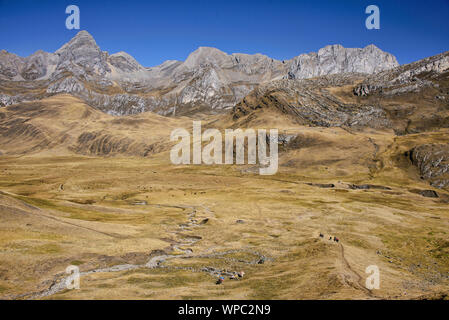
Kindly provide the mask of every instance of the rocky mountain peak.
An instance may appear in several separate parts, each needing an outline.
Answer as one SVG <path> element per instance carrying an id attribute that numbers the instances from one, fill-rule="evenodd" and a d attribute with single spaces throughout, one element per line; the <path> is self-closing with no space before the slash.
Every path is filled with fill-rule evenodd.
<path id="1" fill-rule="evenodd" d="M 381 50 L 373 45 L 369 45 L 364 48 L 346 48 L 339 44 L 325 46 L 316 53 L 303 54 L 297 57 L 292 59 L 288 73 L 289 79 L 302 79 L 331 74 L 346 73 L 350 72 L 371 74 L 397 67 L 399 64 L 394 56 Z"/>
<path id="2" fill-rule="evenodd" d="M 368 45 L 362 49 L 366 50 L 373 51 L 379 50 L 380 51 L 381 51 L 378 47 L 373 44 L 370 44 Z"/>
<path id="3" fill-rule="evenodd" d="M 0 53 L 0 74 L 9 78 L 14 78 L 18 76 L 20 72 L 21 67 L 23 64 L 23 59 L 20 57 L 16 55 L 5 50 L 1 50 Z"/>
<path id="4" fill-rule="evenodd" d="M 220 65 L 225 61 L 228 56 L 226 53 L 216 48 L 210 47 L 199 47 L 198 49 L 191 53 L 185 61 L 183 65 L 189 68 L 194 68 L 201 65 L 207 64 Z"/>
<path id="5" fill-rule="evenodd" d="M 117 68 L 120 72 L 125 72 L 123 73 L 130 72 L 142 71 L 146 69 L 138 63 L 132 56 L 127 53 L 123 51 L 120 51 L 120 52 L 113 54 L 108 57 L 108 62 L 113 66 Z"/>
<path id="6" fill-rule="evenodd" d="M 331 44 L 333 45 L 328 45 L 318 50 L 318 56 L 320 56 L 330 54 L 337 55 L 342 53 L 345 49 L 342 45 L 338 44 Z"/>
<path id="7" fill-rule="evenodd" d="M 54 53 L 58 54 L 61 53 L 67 50 L 73 50 L 74 48 L 85 47 L 91 47 L 99 50 L 99 48 L 96 42 L 90 33 L 84 30 L 82 30 L 77 33 L 69 42 L 65 44 L 59 49 Z"/>
<path id="8" fill-rule="evenodd" d="M 88 32 L 83 30 L 77 33 L 77 35 L 55 52 L 59 57 L 59 63 L 57 70 L 61 72 L 67 70 L 77 75 L 81 75 L 85 76 L 86 71 L 89 74 L 104 75 L 111 70 L 106 63 L 107 53 L 101 51 L 94 39 Z"/>
<path id="9" fill-rule="evenodd" d="M 43 95 L 63 92 L 70 93 L 83 99 L 91 105 L 113 114 L 125 114 L 142 112 L 150 110 L 163 114 L 173 114 L 175 109 L 177 115 L 199 107 L 216 113 L 232 107 L 257 86 L 274 80 L 285 79 L 299 79 L 351 72 L 371 74 L 396 67 L 398 63 L 394 57 L 372 45 L 362 48 L 345 48 L 339 44 L 329 45 L 315 52 L 300 55 L 290 60 L 280 61 L 262 54 L 226 53 L 216 48 L 203 46 L 190 53 L 185 61 L 167 61 L 160 65 L 149 68 L 145 68 L 126 52 L 121 51 L 111 55 L 101 50 L 92 36 L 84 30 L 77 33 L 73 38 L 54 53 L 38 51 L 25 59 L 4 51 L 0 51 L 0 78 L 11 81 L 22 81 L 47 80 Z M 8 92 L 2 95 L 0 87 L 0 97 L 5 105 L 24 100 L 31 100 L 29 96 L 12 95 Z"/>

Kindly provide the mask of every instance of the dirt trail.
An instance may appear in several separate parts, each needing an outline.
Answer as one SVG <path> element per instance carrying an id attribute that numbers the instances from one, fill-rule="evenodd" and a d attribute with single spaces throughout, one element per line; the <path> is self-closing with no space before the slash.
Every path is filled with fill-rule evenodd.
<path id="1" fill-rule="evenodd" d="M 193 272 L 205 272 L 213 276 L 223 275 L 228 276 L 237 276 L 237 271 L 222 270 L 211 267 L 205 266 L 201 268 L 181 267 L 175 267 L 165 266 L 164 262 L 171 259 L 202 258 L 215 258 L 229 260 L 229 261 L 250 264 L 256 264 L 261 259 L 267 259 L 265 256 L 253 250 L 247 249 L 240 249 L 230 250 L 223 252 L 217 252 L 206 254 L 193 254 L 192 249 L 183 249 L 183 247 L 192 246 L 203 238 L 182 233 L 186 231 L 190 231 L 195 228 L 201 227 L 202 223 L 198 221 L 196 217 L 199 207 L 186 205 L 163 205 L 156 204 L 151 206 L 179 208 L 184 210 L 188 209 L 192 210 L 187 214 L 187 222 L 178 226 L 177 230 L 170 232 L 180 239 L 171 245 L 171 250 L 180 251 L 184 254 L 160 254 L 153 256 L 144 264 L 137 265 L 133 264 L 123 264 L 105 268 L 100 268 L 84 272 L 80 272 L 80 278 L 95 273 L 118 272 L 146 268 L 161 268 L 179 270 L 187 270 Z M 49 288 L 38 292 L 28 293 L 13 297 L 13 299 L 38 299 L 50 296 L 56 294 L 65 290 L 67 281 L 72 280 L 71 276 L 56 276 Z M 247 261 L 240 259 L 225 258 L 224 256 L 236 252 L 246 252 L 257 256 L 258 258 L 251 261 Z M 204 205 L 200 205 L 203 211 L 209 214 L 214 214 L 211 210 Z"/>
<path id="2" fill-rule="evenodd" d="M 344 248 L 343 244 L 339 244 L 341 251 L 341 255 L 343 263 L 345 267 L 349 272 L 351 274 L 356 278 L 356 282 L 350 281 L 345 281 L 354 288 L 358 290 L 360 290 L 364 292 L 369 296 L 373 298 L 375 298 L 371 290 L 368 289 L 363 282 L 363 278 L 353 269 L 345 257 Z"/>
<path id="3" fill-rule="evenodd" d="M 55 221 L 59 223 L 71 226 L 88 231 L 93 232 L 114 238 L 123 238 L 122 236 L 101 231 L 97 230 L 93 228 L 83 226 L 70 222 L 66 221 L 62 218 L 59 218 L 52 216 L 44 214 L 41 209 L 37 207 L 27 203 L 25 201 L 18 199 L 18 196 L 19 195 L 4 191 L 0 191 L 0 195 L 3 194 L 3 195 L 12 197 L 15 200 L 32 210 L 32 212 L 26 211 L 11 207 L 5 206 L 9 209 L 16 211 L 20 211 L 21 213 L 30 215 L 34 215 Z"/>

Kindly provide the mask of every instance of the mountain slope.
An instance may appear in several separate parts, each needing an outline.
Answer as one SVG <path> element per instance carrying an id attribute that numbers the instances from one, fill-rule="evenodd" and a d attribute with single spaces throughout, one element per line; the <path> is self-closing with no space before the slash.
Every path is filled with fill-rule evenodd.
<path id="1" fill-rule="evenodd" d="M 172 129 L 179 127 L 187 127 L 192 124 L 184 119 L 167 118 L 151 113 L 144 113 L 137 116 L 126 116 L 119 118 L 108 115 L 85 104 L 82 100 L 66 94 L 62 94 L 36 101 L 13 105 L 0 109 L 0 154 L 29 154 L 39 152 L 48 152 L 60 154 L 71 154 L 75 153 L 89 155 L 108 156 L 113 155 L 146 156 L 166 149 L 170 146 L 166 143 Z"/>
<path id="2" fill-rule="evenodd" d="M 365 127 L 389 129 L 393 129 L 397 134 L 404 134 L 435 130 L 442 127 L 449 128 L 449 51 L 448 52 L 413 63 L 369 76 L 352 73 L 323 76 L 311 79 L 274 81 L 260 86 L 239 102 L 233 109 L 231 117 L 240 124 L 251 126 L 261 113 L 268 109 L 274 111 L 280 116 L 287 116 L 298 124 L 314 126 L 343 126 L 355 128 Z"/>

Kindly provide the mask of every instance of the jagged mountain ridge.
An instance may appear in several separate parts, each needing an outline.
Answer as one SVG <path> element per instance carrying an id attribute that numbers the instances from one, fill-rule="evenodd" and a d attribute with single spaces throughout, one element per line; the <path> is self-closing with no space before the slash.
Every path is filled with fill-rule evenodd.
<path id="1" fill-rule="evenodd" d="M 447 52 L 409 64 L 367 76 L 363 74 L 351 73 L 327 75 L 310 79 L 282 80 L 272 81 L 261 85 L 236 104 L 229 116 L 240 126 L 251 126 L 258 122 L 258 118 L 263 117 L 265 112 L 275 112 L 280 117 L 288 117 L 298 124 L 325 127 L 340 127 L 390 129 L 394 130 L 396 134 L 401 135 L 436 130 L 449 127 L 449 50 Z"/>
<path id="2" fill-rule="evenodd" d="M 327 127 L 340 127 L 355 137 L 366 131 L 379 132 L 394 137 L 411 135 L 415 137 L 399 152 L 397 157 L 388 161 L 402 162 L 410 156 L 404 157 L 406 152 L 413 155 L 403 167 L 407 169 L 412 165 L 418 168 L 423 179 L 429 180 L 436 188 L 447 188 L 447 139 L 445 133 L 449 127 L 449 51 L 416 62 L 371 75 L 356 73 L 330 74 L 308 79 L 293 79 L 285 78 L 260 83 L 226 114 L 207 117 L 205 127 L 226 128 L 284 128 Z M 55 65 L 54 72 L 59 78 L 52 84 L 50 79 L 29 81 L 2 81 L 4 90 L 15 90 L 19 87 L 22 95 L 34 101 L 0 108 L 0 154 L 22 154 L 62 149 L 67 152 L 91 155 L 118 155 L 147 156 L 167 149 L 167 143 L 155 140 L 146 144 L 144 136 L 151 132 L 152 137 L 157 130 L 167 130 L 168 121 L 190 121 L 188 117 L 170 118 L 162 117 L 149 113 L 117 118 L 83 105 L 75 96 L 89 90 L 99 96 L 112 97 L 114 103 L 124 106 L 130 102 L 129 97 L 136 96 L 135 104 L 143 97 L 137 93 L 124 93 L 123 82 L 102 78 L 114 84 L 102 93 L 101 81 L 91 81 L 86 78 L 101 79 L 97 73 L 119 66 L 121 70 L 125 69 L 154 73 L 153 78 L 163 78 L 170 74 L 183 75 L 182 69 L 187 68 L 182 62 L 170 61 L 158 67 L 143 70 L 133 67 L 133 60 L 121 52 L 112 64 L 100 59 L 94 64 L 89 64 L 84 68 L 90 70 L 80 79 Z M 214 73 L 213 65 L 231 63 L 228 55 L 218 52 L 210 56 L 200 51 L 192 58 Z M 56 89 L 63 84 L 70 87 L 71 95 L 60 95 Z M 169 86 L 186 80 L 173 78 L 167 85 L 167 93 L 178 88 Z M 164 99 L 164 94 L 151 96 L 151 91 L 143 88 L 134 91 L 149 92 L 147 96 L 155 99 Z M 74 120 L 71 115 L 75 104 L 82 107 Z M 44 93 L 38 100 L 35 84 L 42 86 Z M 50 92 L 56 96 L 48 98 L 44 95 Z M 379 160 L 377 164 L 381 167 L 384 160 Z M 231 64 L 228 71 L 235 72 Z M 73 72 L 85 69 L 76 67 Z M 245 73 L 250 77 L 252 71 Z M 165 139 L 169 134 L 165 131 Z M 376 143 L 372 147 L 377 150 Z"/>
<path id="3" fill-rule="evenodd" d="M 4 50 L 0 51 L 0 103 L 6 105 L 43 98 L 58 93 L 69 93 L 84 100 L 89 104 L 110 114 L 123 115 L 151 111 L 166 115 L 186 114 L 198 111 L 217 112 L 231 108 L 258 85 L 274 80 L 290 78 L 300 79 L 323 75 L 355 71 L 370 74 L 398 66 L 396 58 L 372 45 L 362 49 L 350 48 L 346 49 L 339 45 L 328 46 L 315 53 L 305 54 L 286 61 L 280 61 L 261 54 L 250 55 L 238 53 L 228 54 L 215 48 L 201 47 L 189 55 L 185 61 L 167 61 L 156 67 L 146 68 L 141 65 L 129 54 L 122 52 L 110 55 L 100 49 L 91 34 L 81 30 L 78 34 L 54 53 L 39 51 L 24 59 Z"/>

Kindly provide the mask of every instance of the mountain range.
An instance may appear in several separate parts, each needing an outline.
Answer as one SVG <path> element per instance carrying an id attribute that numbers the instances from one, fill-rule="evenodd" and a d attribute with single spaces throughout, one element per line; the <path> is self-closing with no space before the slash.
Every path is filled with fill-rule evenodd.
<path id="1" fill-rule="evenodd" d="M 282 62 L 260 54 L 228 54 L 215 48 L 201 47 L 190 54 L 185 61 L 167 61 L 159 66 L 146 68 L 124 51 L 110 55 L 100 49 L 90 34 L 83 30 L 54 53 L 39 51 L 25 59 L 2 49 L 0 55 L 0 299 L 371 299 L 447 299 L 449 282 L 449 51 L 401 66 L 394 56 L 372 45 L 357 49 L 333 45 Z M 173 148 L 172 133 L 180 127 L 192 133 L 194 122 L 200 120 L 202 130 L 213 129 L 226 134 L 226 129 L 235 129 L 239 138 L 249 133 L 243 129 L 277 129 L 279 134 L 266 137 L 266 151 L 277 145 L 278 170 L 275 175 L 259 176 L 261 163 L 222 165 L 174 165 L 171 160 Z M 80 267 L 81 290 L 65 290 L 67 265 Z M 368 265 L 381 269 L 381 288 L 370 291 L 364 282 Z M 214 147 L 214 156 L 231 149 Z M 203 134 L 201 147 L 217 143 L 206 140 Z M 257 150 L 263 150 L 264 139 L 258 139 Z M 215 284 L 219 275 L 226 282 Z M 199 141 L 190 134 L 187 141 Z"/>
<path id="2" fill-rule="evenodd" d="M 416 142 L 407 146 L 403 153 L 408 155 L 408 164 L 418 168 L 422 177 L 438 188 L 449 187 L 449 156 L 447 144 L 439 138 L 428 139 L 428 134 L 440 136 L 449 126 L 449 51 L 405 65 L 399 66 L 394 56 L 371 45 L 361 49 L 345 48 L 339 45 L 326 46 L 315 53 L 303 54 L 288 61 L 279 61 L 260 54 L 227 54 L 215 48 L 201 47 L 189 55 L 185 61 L 167 61 L 157 67 L 145 68 L 124 51 L 110 55 L 99 48 L 91 35 L 83 30 L 54 53 L 39 51 L 25 59 L 4 50 L 0 51 L 0 104 L 7 108 L 0 108 L 0 153 L 5 154 L 27 154 L 44 150 L 63 150 L 67 152 L 100 156 L 120 154 L 145 157 L 168 149 L 170 144 L 166 140 L 168 128 L 176 125 L 175 116 L 190 116 L 204 119 L 209 127 L 222 128 L 278 128 L 286 133 L 292 128 L 316 127 L 321 128 L 338 127 L 353 133 L 374 130 L 385 133 L 389 136 L 417 135 Z M 295 135 L 281 134 L 280 143 L 288 145 L 290 140 L 297 141 Z M 419 135 L 427 138 L 420 143 Z"/>
<path id="3" fill-rule="evenodd" d="M 260 84 L 281 79 L 301 79 L 333 74 L 352 72 L 371 74 L 397 67 L 399 64 L 394 56 L 381 50 L 373 45 L 362 48 L 345 48 L 340 45 L 329 45 L 316 52 L 300 55 L 290 60 L 280 61 L 261 54 L 252 55 L 239 53 L 228 54 L 215 48 L 201 47 L 190 54 L 185 61 L 169 60 L 158 66 L 147 68 L 142 66 L 131 56 L 123 51 L 110 55 L 99 48 L 94 39 L 87 31 L 80 31 L 77 35 L 53 54 L 39 50 L 25 59 L 4 50 L 0 51 L 0 103 L 8 105 L 23 101 L 29 101 L 60 93 L 70 93 L 82 99 L 92 106 L 113 115 L 125 115 L 151 111 L 164 115 L 175 115 L 190 114 L 196 112 L 217 113 L 233 107 L 238 102 Z M 31 87 L 34 91 L 26 90 Z"/>

